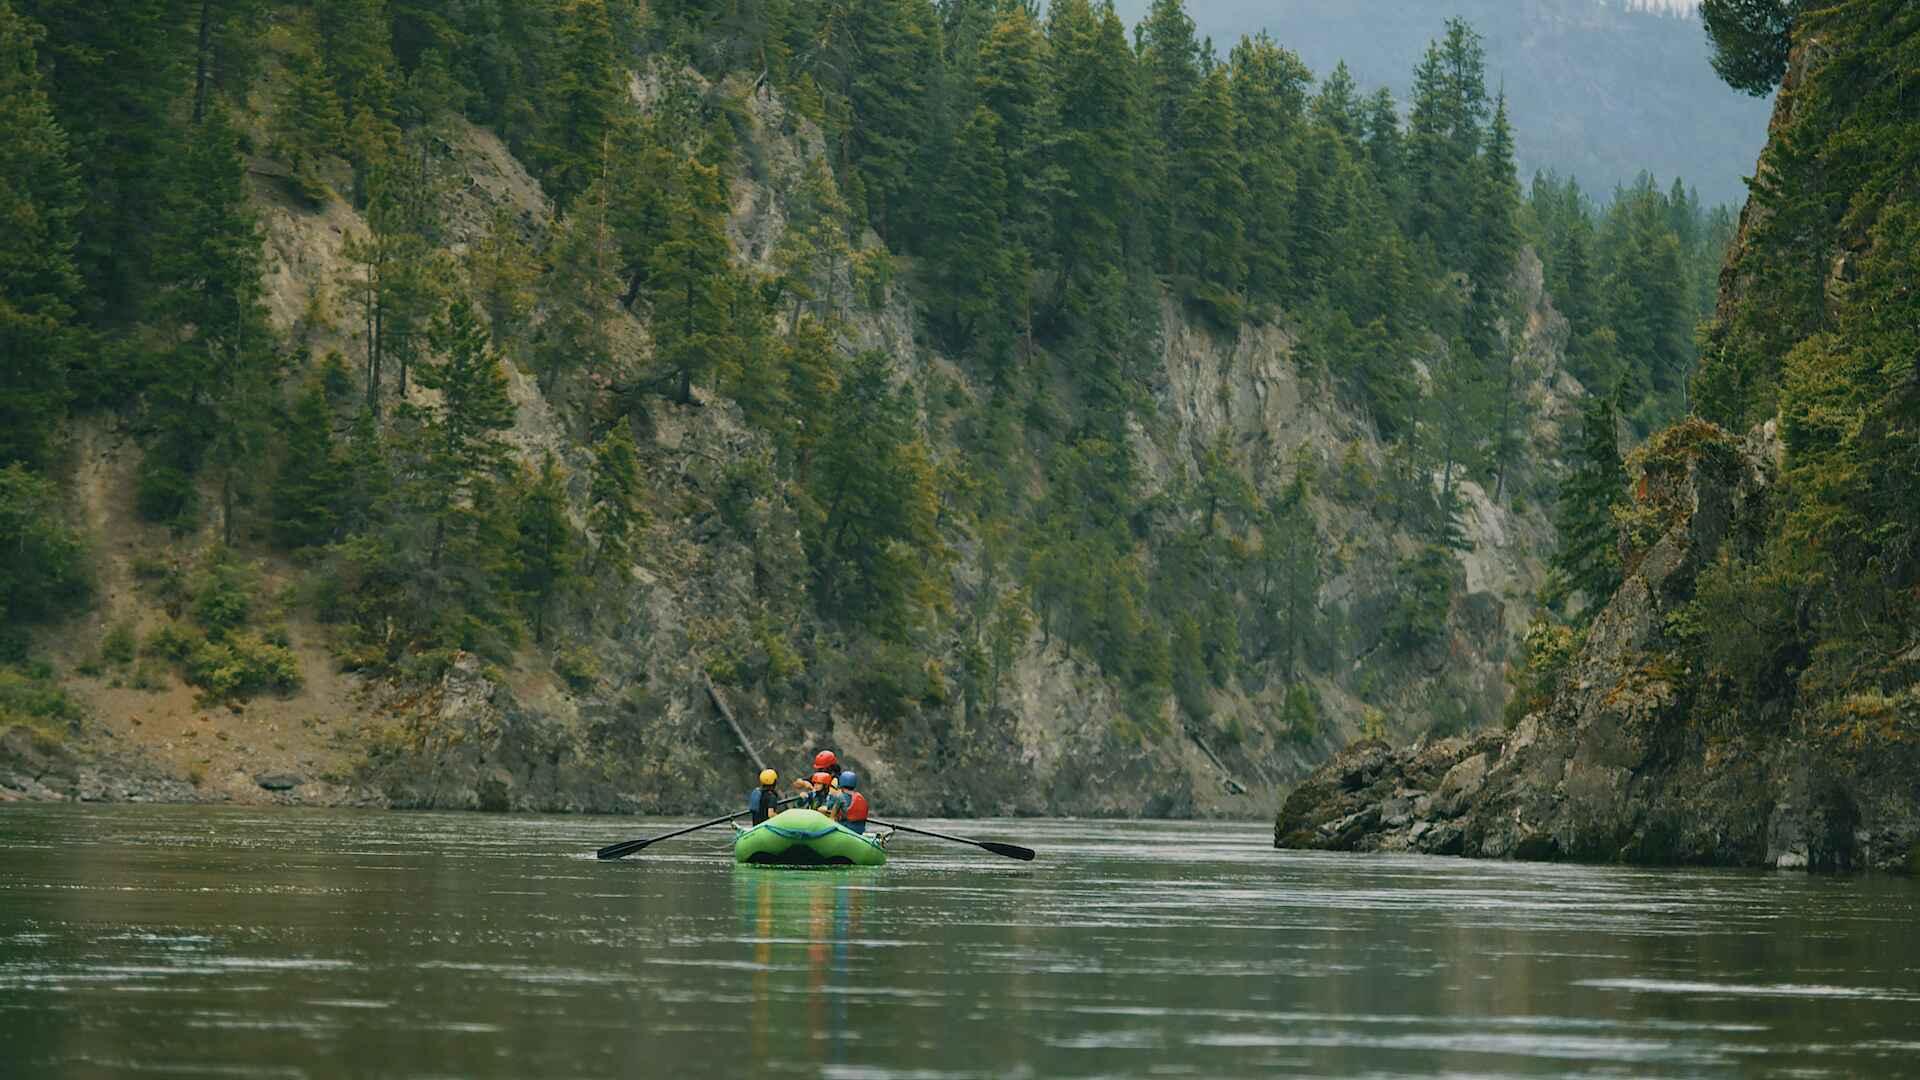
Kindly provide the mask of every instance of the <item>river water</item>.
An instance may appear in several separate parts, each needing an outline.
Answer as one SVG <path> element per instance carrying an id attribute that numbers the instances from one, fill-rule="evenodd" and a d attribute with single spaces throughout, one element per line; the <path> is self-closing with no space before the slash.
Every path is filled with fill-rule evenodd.
<path id="1" fill-rule="evenodd" d="M 749 1075 L 871 1078 L 1314 1075 L 1834 1076 L 1920 1073 L 1920 883 L 1903 879 L 1496 864 L 1451 859 L 1276 853 L 1263 826 L 1010 821 L 945 823 L 947 829 L 1039 848 L 1031 865 L 903 834 L 884 869 L 803 871 L 733 866 L 723 829 L 665 842 L 623 862 L 596 862 L 592 848 L 664 828 L 621 819 L 20 805 L 0 807 L 0 1076 L 549 1077 Z"/>

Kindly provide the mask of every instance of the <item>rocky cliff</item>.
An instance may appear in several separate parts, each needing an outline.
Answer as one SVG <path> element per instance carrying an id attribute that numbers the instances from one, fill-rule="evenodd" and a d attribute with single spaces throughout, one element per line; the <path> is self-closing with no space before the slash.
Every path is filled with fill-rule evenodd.
<path id="1" fill-rule="evenodd" d="M 307 675 L 298 691 L 215 704 L 169 677 L 86 671 L 102 637 L 123 624 L 143 639 L 169 617 L 147 582 L 158 555 L 177 571 L 214 546 L 212 530 L 180 540 L 131 516 L 129 435 L 97 424 L 76 440 L 83 509 L 102 545 L 100 607 L 53 642 L 82 714 L 52 743 L 18 729 L 0 744 L 0 791 L 33 797 L 297 802 L 494 810 L 683 812 L 726 804 L 762 759 L 787 771 L 815 746 L 831 745 L 865 774 L 878 802 L 902 812 L 1134 815 L 1265 814 L 1277 789 L 1365 730 L 1408 737 L 1441 719 L 1427 704 L 1445 700 L 1451 725 L 1494 718 L 1509 693 L 1502 676 L 1525 631 L 1553 535 L 1534 481 L 1555 455 L 1560 421 L 1581 388 L 1559 369 L 1566 331 L 1528 254 L 1516 274 L 1522 319 L 1509 329 L 1535 419 L 1503 497 L 1455 475 L 1464 534 L 1441 634 L 1408 658 L 1382 659 L 1380 617 L 1403 589 L 1396 572 L 1420 544 L 1373 494 L 1393 464 L 1386 443 L 1283 326 L 1255 323 L 1225 337 L 1163 303 L 1150 416 L 1133 434 L 1151 498 L 1194 483 L 1218 446 L 1250 492 L 1270 493 L 1306 471 L 1314 523 L 1336 556 L 1312 603 L 1330 629 L 1302 677 L 1316 704 L 1309 720 L 1286 715 L 1287 685 L 1242 678 L 1208 689 L 1202 705 L 1161 702 L 1143 725 L 1124 688 L 1079 650 L 1030 622 L 1021 624 L 992 701 L 971 703 L 941 686 L 937 670 L 908 720 L 819 689 L 848 672 L 822 671 L 812 683 L 776 686 L 765 627 L 786 627 L 790 640 L 833 640 L 837 631 L 765 584 L 807 573 L 793 505 L 778 486 L 749 488 L 741 477 L 772 470 L 773 448 L 729 400 L 697 389 L 693 405 L 648 398 L 634 415 L 645 485 L 655 506 L 629 592 L 598 596 L 567 653 L 526 647 L 509 665 L 464 655 L 428 685 L 342 671 L 328 631 L 294 603 L 304 568 L 259 546 L 246 550 L 269 593 L 284 598 L 288 643 Z M 277 329 L 315 354 L 364 348 L 354 321 L 341 315 L 346 246 L 367 224 L 344 198 L 294 198 L 261 161 L 252 182 L 266 236 L 267 300 Z M 733 185 L 730 241 L 742 266 L 764 265 L 775 256 L 801 176 L 826 153 L 819 131 L 763 89 L 742 92 L 743 169 Z M 980 399 L 988 390 L 925 339 L 911 296 L 900 286 L 857 286 L 848 265 L 822 268 L 843 322 L 846 348 L 886 352 L 897 380 L 922 404 L 921 424 L 943 457 L 958 453 L 933 413 L 942 396 Z M 456 121 L 432 143 L 450 251 L 469 250 L 503 213 L 533 238 L 551 227 L 554 212 L 537 183 L 493 134 Z M 594 405 L 576 389 L 545 392 L 529 371 L 509 371 L 517 418 L 509 439 L 529 465 L 550 454 L 572 471 L 577 498 L 591 459 L 583 432 Z M 984 544 L 959 542 L 954 572 L 960 604 L 998 595 Z M 623 312 L 616 333 L 638 351 L 648 347 L 645 319 Z M 635 78 L 633 106 L 649 109 L 657 83 Z M 940 664 L 957 671 L 965 640 L 951 640 Z"/>
<path id="2" fill-rule="evenodd" d="M 1658 435 L 1640 465 L 1631 528 L 1622 539 L 1629 574 L 1560 674 L 1548 708 L 1528 715 L 1513 728 L 1395 747 L 1376 739 L 1350 745 L 1290 793 L 1275 824 L 1279 848 L 1415 852 L 1497 858 L 1920 872 L 1920 751 L 1902 742 L 1866 753 L 1857 741 L 1805 725 L 1773 731 L 1719 730 L 1693 720 L 1690 672 L 1680 667 L 1697 580 L 1704 569 L 1756 537 L 1767 521 L 1766 499 L 1778 462 L 1771 426 L 1742 442 L 1698 420 Z"/>

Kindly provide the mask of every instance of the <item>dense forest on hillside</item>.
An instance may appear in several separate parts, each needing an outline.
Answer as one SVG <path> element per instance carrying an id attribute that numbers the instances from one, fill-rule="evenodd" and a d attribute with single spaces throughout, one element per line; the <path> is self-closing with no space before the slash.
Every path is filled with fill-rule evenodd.
<path id="1" fill-rule="evenodd" d="M 614 624 L 639 567 L 668 572 L 646 544 L 650 520 L 685 508 L 647 489 L 635 459 L 662 401 L 690 414 L 728 402 L 772 450 L 726 462 L 712 512 L 754 548 L 750 609 L 699 640 L 707 673 L 783 701 L 834 701 L 896 724 L 924 709 L 991 713 L 1010 657 L 1033 632 L 1062 640 L 1127 692 L 1122 724 L 1149 735 L 1174 714 L 1202 718 L 1214 687 L 1297 684 L 1306 673 L 1421 654 L 1438 643 L 1459 584 L 1460 484 L 1472 478 L 1500 500 L 1549 499 L 1559 477 L 1518 453 L 1529 418 L 1515 271 L 1531 238 L 1570 321 L 1572 372 L 1642 430 L 1684 408 L 1682 376 L 1726 219 L 1648 181 L 1596 208 L 1573 183 L 1544 176 L 1522 195 L 1505 100 L 1488 89 L 1479 35 L 1452 22 L 1415 71 L 1411 101 L 1358 93 L 1343 67 L 1320 78 L 1264 34 L 1213 52 L 1177 0 L 1159 0 L 1130 35 L 1109 2 L 992 0 L 592 0 L 270 3 L 265 0 L 0 1 L 0 322 L 1 542 L 19 554 L 4 571 L 7 660 L 31 660 L 31 631 L 89 603 L 88 535 L 63 511 L 72 423 L 122 424 L 139 446 L 136 509 L 204 552 L 135 566 L 174 621 L 139 640 L 117 627 L 99 653 L 145 679 L 170 670 L 216 701 L 299 685 L 278 621 L 297 608 L 332 626 L 339 663 L 364 673 L 430 680 L 464 650 L 510 666 L 533 645 L 568 679 L 591 684 L 595 660 L 579 643 Z M 1387 469 L 1266 476 L 1248 448 L 1221 441 L 1181 483 L 1144 495 L 1140 445 L 1165 434 L 1153 405 L 1164 303 L 1226 340 L 1257 324 L 1284 326 L 1299 361 L 1391 446 Z M 263 305 L 260 197 L 319 207 L 343 198 L 368 225 L 347 239 L 348 274 L 280 333 Z M 442 164 L 456 118 L 497 131 L 558 207 L 550 230 L 503 216 L 455 244 Z M 769 93 L 825 140 L 824 164 L 784 178 L 778 242 L 752 258 L 729 228 L 736 182 L 761 150 L 743 137 L 750 100 Z M 1320 535 L 1312 499 L 1375 505 L 1413 538 L 1385 591 L 1330 608 L 1321 594 L 1343 538 Z M 859 346 L 849 320 L 909 296 L 919 346 L 965 378 L 904 384 L 884 353 Z M 509 368 L 532 375 L 587 466 L 515 452 Z M 298 588 L 264 596 L 253 560 L 267 555 L 299 568 Z M 10 711 L 58 713 L 29 663 Z M 1319 708 L 1303 687 L 1285 696 L 1288 725 L 1310 738 Z M 1591 425 L 1578 460 L 1613 454 L 1613 425 Z M 803 563 L 782 562 L 781 533 L 800 537 Z"/>

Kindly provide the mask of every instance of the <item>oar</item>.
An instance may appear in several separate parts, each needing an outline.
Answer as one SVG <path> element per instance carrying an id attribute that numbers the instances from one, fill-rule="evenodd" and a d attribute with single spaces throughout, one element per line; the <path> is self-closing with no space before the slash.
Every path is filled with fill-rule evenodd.
<path id="1" fill-rule="evenodd" d="M 977 840 L 870 819 L 869 824 L 876 826 L 972 845 L 996 854 L 1024 861 L 1032 861 L 1036 857 L 1034 850 L 1022 846 L 998 842 Z"/>
<path id="2" fill-rule="evenodd" d="M 654 837 L 629 841 L 605 847 L 596 852 L 597 858 L 603 860 L 619 859 L 638 851 L 656 842 L 680 836 L 731 821 L 746 815 L 752 811 L 740 811 L 713 820 Z M 796 801 L 802 796 L 793 796 L 776 802 L 776 807 Z"/>

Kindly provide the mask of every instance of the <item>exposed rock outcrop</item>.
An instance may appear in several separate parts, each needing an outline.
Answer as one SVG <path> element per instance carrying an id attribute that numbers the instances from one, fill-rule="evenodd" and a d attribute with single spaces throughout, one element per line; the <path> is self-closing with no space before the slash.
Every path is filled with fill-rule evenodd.
<path id="1" fill-rule="evenodd" d="M 1352 745 L 1294 790 L 1280 811 L 1274 839 L 1277 847 L 1367 851 L 1409 851 L 1500 858 L 1910 871 L 1920 847 L 1920 748 L 1896 745 L 1867 752 L 1817 732 L 1713 731 L 1691 722 L 1670 616 L 1692 598 L 1698 573 L 1760 520 L 1777 450 L 1767 430 L 1743 443 L 1694 420 L 1655 438 L 1638 483 L 1633 521 L 1623 541 L 1628 577 L 1593 625 L 1545 710 L 1527 716 L 1513 729 L 1395 750 L 1375 740 Z"/>

